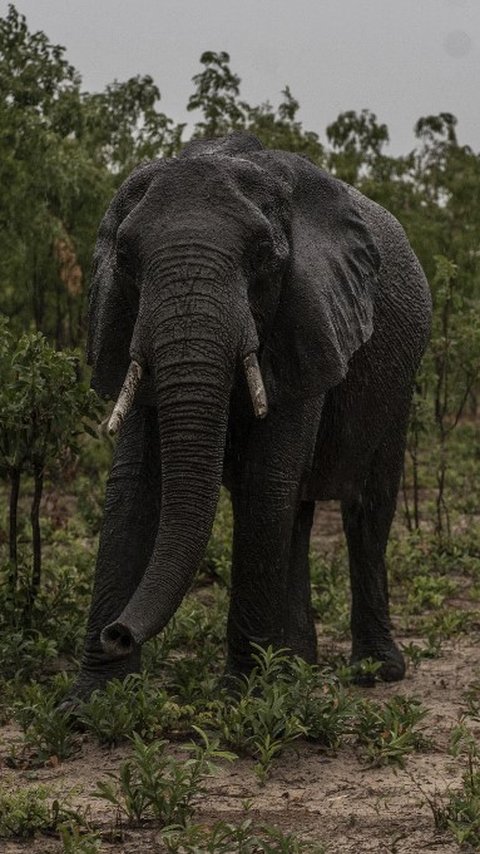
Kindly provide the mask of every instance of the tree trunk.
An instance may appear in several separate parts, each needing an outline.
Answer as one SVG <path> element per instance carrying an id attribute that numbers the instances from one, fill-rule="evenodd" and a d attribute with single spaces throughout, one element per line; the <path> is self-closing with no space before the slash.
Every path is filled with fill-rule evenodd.
<path id="1" fill-rule="evenodd" d="M 34 494 L 31 507 L 32 542 L 33 552 L 33 564 L 31 586 L 29 597 L 32 606 L 39 592 L 41 580 L 41 538 L 39 514 L 40 510 L 40 505 L 43 489 L 43 466 L 35 466 L 34 471 Z"/>
<path id="2" fill-rule="evenodd" d="M 8 581 L 11 595 L 14 596 L 16 590 L 18 574 L 17 524 L 17 515 L 20 486 L 20 472 L 17 468 L 12 468 L 9 473 L 10 485 L 9 520 L 9 552 L 10 568 Z"/>

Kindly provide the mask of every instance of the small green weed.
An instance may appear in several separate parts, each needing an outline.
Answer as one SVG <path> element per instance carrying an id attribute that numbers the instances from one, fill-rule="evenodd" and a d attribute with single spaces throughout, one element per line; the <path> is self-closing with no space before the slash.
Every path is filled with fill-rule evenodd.
<path id="1" fill-rule="evenodd" d="M 178 661 L 177 657 L 169 660 L 170 652 L 180 650 L 193 656 L 195 661 L 194 669 L 198 674 L 199 666 L 207 667 L 211 675 L 212 668 L 223 656 L 223 647 L 226 629 L 226 618 L 228 606 L 228 595 L 226 589 L 215 584 L 208 590 L 208 602 L 201 601 L 194 595 L 187 596 L 170 623 L 162 633 L 147 644 L 144 649 L 143 666 L 148 673 L 165 675 L 166 666 L 170 673 L 174 672 Z M 198 698 L 198 687 L 196 693 Z"/>
<path id="2" fill-rule="evenodd" d="M 416 670 L 423 660 L 432 659 L 438 657 L 440 653 L 440 642 L 433 636 L 428 639 L 426 644 L 422 646 L 413 642 L 406 644 L 402 644 L 401 647 L 404 654 L 410 661 Z"/>
<path id="3" fill-rule="evenodd" d="M 306 734 L 306 730 L 293 707 L 292 677 L 290 669 L 292 660 L 285 649 L 273 650 L 271 646 L 264 650 L 254 645 L 257 651 L 253 656 L 256 664 L 248 677 L 238 682 L 238 697 L 225 702 L 219 711 L 217 723 L 223 740 L 236 751 L 254 756 L 258 760 L 255 771 L 261 784 L 264 784 L 270 771 L 273 758 L 279 755 L 284 748 L 300 736 Z"/>
<path id="4" fill-rule="evenodd" d="M 420 614 L 426 609 L 439 609 L 447 597 L 452 595 L 457 590 L 457 584 L 449 578 L 442 576 L 435 576 L 430 575 L 418 575 L 411 580 L 407 602 L 407 606 L 410 613 L 415 614 Z"/>
<path id="5" fill-rule="evenodd" d="M 54 640 L 44 636 L 36 631 L 32 631 L 27 634 L 20 630 L 16 631 L 9 626 L 5 626 L 0 636 L 0 660 L 2 664 L 2 676 L 7 679 L 15 679 L 19 684 L 41 674 L 58 655 L 58 649 Z M 0 601 L 0 612 L 3 604 Z"/>
<path id="6" fill-rule="evenodd" d="M 151 738 L 174 725 L 180 714 L 179 707 L 171 701 L 166 693 L 151 682 L 147 674 L 129 674 L 123 681 L 116 679 L 107 684 L 104 691 L 94 691 L 89 701 L 82 705 L 79 716 L 86 729 L 96 737 L 100 744 L 114 745 L 127 738 L 135 731 L 140 737 Z"/>
<path id="7" fill-rule="evenodd" d="M 203 743 L 186 745 L 193 756 L 186 760 L 178 760 L 166 754 L 167 741 L 155 741 L 147 746 L 136 732 L 132 737 L 133 756 L 121 764 L 118 777 L 110 773 L 111 782 L 99 781 L 94 796 L 110 802 L 132 823 L 153 817 L 164 825 L 171 824 L 184 826 L 193 812 L 192 800 L 203 791 L 203 782 L 216 770 L 213 761 L 221 759 L 231 761 L 236 757 L 230 752 L 219 750 L 216 742 L 211 742 L 202 730 L 195 728 Z"/>
<path id="8" fill-rule="evenodd" d="M 349 618 L 348 565 L 345 548 L 337 550 L 333 555 L 325 556 L 319 556 L 313 553 L 310 556 L 312 595 L 312 604 L 315 615 L 320 620 L 326 632 L 337 637 L 342 637 L 347 635 L 349 631 Z"/>
<path id="9" fill-rule="evenodd" d="M 454 757 L 461 756 L 466 761 L 467 769 L 462 778 L 462 787 L 457 790 L 448 792 L 448 798 L 443 807 L 437 810 L 436 824 L 442 829 L 448 828 L 460 846 L 468 846 L 470 850 L 480 850 L 480 751 L 476 735 L 462 722 L 452 729 L 450 744 L 450 751 Z"/>
<path id="10" fill-rule="evenodd" d="M 48 832 L 56 830 L 63 822 L 75 819 L 81 822 L 81 817 L 67 808 L 55 798 L 52 802 L 52 794 L 44 787 L 32 787 L 9 792 L 0 786 L 0 839 L 8 839 L 17 837 L 22 839 L 31 838 L 37 831 Z"/>
<path id="11" fill-rule="evenodd" d="M 365 749 L 365 756 L 372 765 L 397 764 L 403 767 L 406 756 L 416 750 L 425 748 L 429 743 L 424 735 L 417 729 L 418 724 L 423 720 L 427 713 L 418 700 L 397 695 L 393 697 L 382 706 L 367 699 L 359 705 L 356 732 L 359 742 Z"/>
<path id="12" fill-rule="evenodd" d="M 74 824 L 72 825 L 62 825 L 59 829 L 60 836 L 63 846 L 63 850 L 64 854 L 97 854 L 101 851 L 102 845 L 102 839 L 96 834 L 89 831 L 85 831 Z"/>
<path id="13" fill-rule="evenodd" d="M 288 746 L 303 735 L 319 741 L 329 747 L 336 747 L 341 743 L 342 737 L 351 732 L 356 709 L 356 699 L 349 695 L 330 670 L 322 670 L 288 654 L 287 650 L 262 649 L 255 646 L 257 651 L 253 656 L 256 663 L 249 677 L 238 682 L 238 695 L 228 700 L 219 708 L 215 724 L 224 741 L 235 750 L 241 753 L 251 755 L 257 759 L 255 771 L 260 783 L 264 784 L 271 770 L 273 761 Z"/>
<path id="14" fill-rule="evenodd" d="M 353 730 L 357 709 L 357 702 L 355 696 L 348 692 L 337 676 L 329 670 L 306 664 L 303 660 L 296 658 L 291 663 L 292 672 L 291 697 L 293 706 L 296 710 L 307 737 L 320 742 L 328 748 L 338 748 L 344 737 Z"/>
<path id="15" fill-rule="evenodd" d="M 162 835 L 168 851 L 174 854 L 198 854 L 198 852 L 210 852 L 210 854 L 232 854 L 232 852 L 241 852 L 246 854 L 288 854 L 323 854 L 327 850 L 321 844 L 302 841 L 292 834 L 285 834 L 279 829 L 266 825 L 256 828 L 250 819 L 245 819 L 239 826 L 222 821 L 216 822 L 210 829 L 200 825 L 190 824 L 184 829 L 165 830 Z"/>
<path id="16" fill-rule="evenodd" d="M 461 609 L 446 608 L 440 610 L 433 614 L 424 616 L 419 620 L 418 627 L 421 632 L 427 637 L 429 643 L 434 646 L 437 645 L 440 647 L 442 641 L 461 635 L 469 631 L 476 618 L 478 619 L 478 613 L 465 611 Z"/>
<path id="17" fill-rule="evenodd" d="M 59 674 L 46 685 L 35 682 L 25 685 L 22 692 L 22 697 L 13 704 L 13 716 L 24 732 L 23 749 L 33 750 L 35 754 L 35 763 L 43 764 L 52 757 L 62 760 L 69 758 L 78 748 L 77 737 L 72 733 L 70 717 L 68 713 L 59 711 L 57 705 L 68 691 L 71 681 L 69 677 L 64 674 Z M 10 758 L 17 760 L 15 746 Z"/>

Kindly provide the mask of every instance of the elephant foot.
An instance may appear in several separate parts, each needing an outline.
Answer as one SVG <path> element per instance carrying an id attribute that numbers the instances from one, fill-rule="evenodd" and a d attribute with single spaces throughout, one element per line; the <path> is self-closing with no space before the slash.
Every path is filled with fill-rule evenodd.
<path id="1" fill-rule="evenodd" d="M 354 641 L 350 662 L 353 672 L 353 681 L 357 684 L 371 686 L 377 681 L 392 682 L 400 681 L 404 678 L 406 669 L 404 657 L 399 649 L 390 638 L 384 645 L 371 645 L 364 642 L 358 645 Z M 379 663 L 380 667 L 373 673 L 365 672 L 360 664 L 367 659 Z"/>

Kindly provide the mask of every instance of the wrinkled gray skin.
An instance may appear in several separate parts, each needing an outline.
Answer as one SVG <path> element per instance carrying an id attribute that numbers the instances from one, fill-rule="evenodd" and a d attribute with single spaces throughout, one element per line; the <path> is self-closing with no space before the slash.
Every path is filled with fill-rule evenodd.
<path id="1" fill-rule="evenodd" d="M 96 247 L 90 305 L 89 360 L 93 367 L 93 386 L 102 396 L 116 399 L 132 357 L 144 367 L 145 374 L 133 408 L 120 431 L 107 488 L 104 519 L 82 668 L 74 693 L 77 697 L 139 668 L 141 645 L 167 625 L 189 587 L 208 542 L 222 481 L 230 489 L 234 511 L 232 587 L 228 626 L 227 673 L 246 673 L 251 666 L 251 642 L 286 646 L 309 662 L 316 660 L 316 639 L 310 599 L 308 548 L 315 500 L 340 499 L 349 552 L 352 595 L 352 660 L 370 657 L 382 662 L 380 674 L 387 681 L 404 677 L 404 661 L 392 638 L 389 618 L 385 550 L 396 503 L 414 375 L 427 341 L 432 306 L 425 278 L 398 222 L 388 212 L 296 154 L 265 150 L 252 135 L 235 134 L 224 139 L 189 143 L 179 158 L 154 161 L 135 170 L 116 194 L 101 224 Z M 241 365 L 244 355 L 257 351 L 269 399 L 269 415 L 263 420 L 255 419 Z"/>

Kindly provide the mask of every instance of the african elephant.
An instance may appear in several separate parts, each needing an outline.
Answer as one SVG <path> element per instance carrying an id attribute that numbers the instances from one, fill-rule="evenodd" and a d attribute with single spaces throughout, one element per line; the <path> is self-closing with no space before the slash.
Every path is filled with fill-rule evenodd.
<path id="1" fill-rule="evenodd" d="M 118 399 L 110 425 L 120 430 L 110 475 L 82 668 L 75 690 L 81 696 L 139 667 L 141 645 L 165 627 L 188 590 L 208 542 L 222 481 L 231 493 L 234 515 L 233 558 L 226 673 L 242 674 L 251 668 L 251 643 L 288 647 L 309 662 L 316 660 L 316 637 L 310 597 L 308 550 L 315 500 L 339 499 L 348 543 L 352 596 L 351 621 L 353 662 L 369 656 L 381 662 L 380 676 L 395 681 L 404 676 L 404 659 L 392 639 L 384 552 L 396 504 L 414 376 L 429 336 L 431 301 L 425 277 L 399 223 L 384 209 L 297 154 L 267 150 L 250 134 L 236 133 L 221 139 L 189 142 L 178 157 L 157 160 L 138 167 L 119 189 L 101 224 L 95 251 L 90 299 L 88 355 L 94 389 L 105 398 Z"/>

